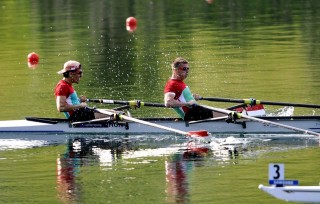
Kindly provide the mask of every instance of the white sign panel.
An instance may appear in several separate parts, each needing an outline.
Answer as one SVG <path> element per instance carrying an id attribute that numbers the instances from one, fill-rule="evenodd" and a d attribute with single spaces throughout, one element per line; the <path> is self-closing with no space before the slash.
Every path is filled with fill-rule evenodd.
<path id="1" fill-rule="evenodd" d="M 273 163 L 269 164 L 269 180 L 283 180 L 285 179 L 284 170 L 284 164 L 280 164 Z"/>

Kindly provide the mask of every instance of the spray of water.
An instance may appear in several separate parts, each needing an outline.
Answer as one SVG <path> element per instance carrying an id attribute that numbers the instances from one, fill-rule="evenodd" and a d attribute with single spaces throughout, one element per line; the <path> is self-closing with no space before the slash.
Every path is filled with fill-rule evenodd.
<path id="1" fill-rule="evenodd" d="M 281 108 L 272 113 L 269 113 L 268 116 L 292 116 L 294 112 L 294 107 L 290 106 L 286 106 L 286 107 Z"/>

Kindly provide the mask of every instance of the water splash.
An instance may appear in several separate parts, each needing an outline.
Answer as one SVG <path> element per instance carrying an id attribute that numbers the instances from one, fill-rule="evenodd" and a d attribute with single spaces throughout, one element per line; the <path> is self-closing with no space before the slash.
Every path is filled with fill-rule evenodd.
<path id="1" fill-rule="evenodd" d="M 292 106 L 287 106 L 282 108 L 281 108 L 272 113 L 266 114 L 269 116 L 292 116 L 294 112 L 294 107 Z"/>

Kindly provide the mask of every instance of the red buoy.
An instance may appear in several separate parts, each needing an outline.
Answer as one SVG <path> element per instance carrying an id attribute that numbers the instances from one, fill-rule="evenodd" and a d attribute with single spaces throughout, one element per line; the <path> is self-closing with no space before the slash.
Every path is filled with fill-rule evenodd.
<path id="1" fill-rule="evenodd" d="M 126 29 L 130 32 L 132 32 L 136 30 L 137 26 L 137 21 L 135 17 L 128 17 L 126 20 Z"/>
<path id="2" fill-rule="evenodd" d="M 39 55 L 37 53 L 33 52 L 31 53 L 29 53 L 27 58 L 28 60 L 28 64 L 29 68 L 34 68 L 32 69 L 36 68 L 37 64 L 38 66 L 39 60 Z"/>
<path id="3" fill-rule="evenodd" d="M 29 53 L 28 56 L 28 62 L 32 63 L 33 64 L 38 64 L 39 62 L 39 55 L 37 53 L 33 52 L 31 53 Z"/>

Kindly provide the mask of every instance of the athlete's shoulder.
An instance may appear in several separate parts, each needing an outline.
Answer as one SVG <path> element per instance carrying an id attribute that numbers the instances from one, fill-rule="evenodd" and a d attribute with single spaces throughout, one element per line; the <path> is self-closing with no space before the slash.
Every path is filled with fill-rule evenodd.
<path id="1" fill-rule="evenodd" d="M 187 87 L 185 83 L 183 81 L 175 79 L 170 79 L 167 83 L 165 87 L 164 92 L 165 93 L 169 92 L 180 93 Z M 180 95 L 179 93 L 178 95 Z"/>
<path id="2" fill-rule="evenodd" d="M 169 79 L 167 83 L 167 85 L 173 85 L 171 84 L 182 86 L 186 86 L 186 85 L 183 81 L 176 79 Z"/>
<path id="3" fill-rule="evenodd" d="M 71 84 L 70 84 L 63 80 L 60 80 L 56 86 L 55 89 L 55 95 L 68 95 L 72 93 L 73 91 L 74 93 L 74 90 Z"/>

